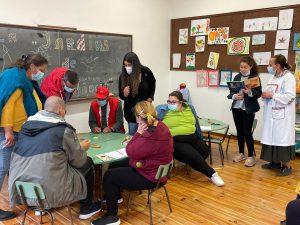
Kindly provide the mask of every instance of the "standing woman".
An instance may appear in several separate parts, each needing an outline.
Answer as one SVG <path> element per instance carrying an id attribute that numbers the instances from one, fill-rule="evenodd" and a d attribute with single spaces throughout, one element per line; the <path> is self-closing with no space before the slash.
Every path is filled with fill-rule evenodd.
<path id="1" fill-rule="evenodd" d="M 291 68 L 286 59 L 283 55 L 276 55 L 270 59 L 269 63 L 268 72 L 273 75 L 267 85 L 266 90 L 262 94 L 262 98 L 264 98 L 264 106 L 263 125 L 261 142 L 262 146 L 261 159 L 270 162 L 261 166 L 266 169 L 279 169 L 276 176 L 286 176 L 292 173 L 292 169 L 289 161 L 295 159 L 295 132 L 294 128 L 295 124 L 295 108 L 296 86 L 295 76 L 288 70 Z"/>
<path id="2" fill-rule="evenodd" d="M 261 97 L 262 92 L 261 90 L 261 86 L 254 88 L 248 88 L 242 89 L 238 92 L 231 91 L 227 98 L 233 100 L 231 108 L 235 125 L 236 126 L 238 143 L 239 149 L 239 154 L 234 157 L 233 161 L 238 162 L 246 160 L 244 164 L 247 167 L 251 167 L 255 165 L 256 161 L 254 157 L 254 140 L 252 134 L 252 127 L 255 116 L 255 113 L 259 111 L 260 107 L 257 99 Z M 246 56 L 241 59 L 240 64 L 240 73 L 234 77 L 234 81 L 244 81 L 251 78 L 259 76 L 258 71 L 258 67 L 255 61 L 252 57 Z M 245 143 L 246 141 L 248 152 L 248 158 L 245 157 L 244 152 Z"/>
<path id="3" fill-rule="evenodd" d="M 45 72 L 48 66 L 48 60 L 39 54 L 34 54 L 32 55 L 24 56 L 0 74 L 0 88 L 1 92 L 0 99 L 0 190 L 1 190 L 4 179 L 9 169 L 10 163 L 10 158 L 13 147 L 18 137 L 18 132 L 20 131 L 22 124 L 26 121 L 28 117 L 33 115 L 42 109 L 43 104 L 45 100 L 45 97 L 39 88 L 37 81 L 43 78 Z M 0 210 L 0 221 L 13 218 L 14 214 L 11 212 Z"/>
<path id="4" fill-rule="evenodd" d="M 151 102 L 154 100 L 155 86 L 156 81 L 154 76 L 152 72 L 149 68 L 142 65 L 137 55 L 133 52 L 129 52 L 124 56 L 123 63 L 122 72 L 119 78 L 119 95 L 122 100 L 124 100 L 124 116 L 128 123 L 128 130 L 130 135 L 134 135 L 137 130 L 138 126 L 134 113 L 133 109 L 137 102 L 143 101 L 145 100 Z"/>

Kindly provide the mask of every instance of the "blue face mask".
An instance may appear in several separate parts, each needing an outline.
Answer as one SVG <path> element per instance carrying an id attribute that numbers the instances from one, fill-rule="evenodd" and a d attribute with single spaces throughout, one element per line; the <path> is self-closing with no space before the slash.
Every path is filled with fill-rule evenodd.
<path id="1" fill-rule="evenodd" d="M 32 79 L 36 81 L 40 81 L 39 80 L 43 79 L 44 75 L 44 73 L 40 71 L 36 72 L 38 73 L 32 74 Z"/>
<path id="2" fill-rule="evenodd" d="M 167 106 L 169 110 L 173 111 L 177 111 L 177 104 L 168 104 Z"/>
<path id="3" fill-rule="evenodd" d="M 70 88 L 65 85 L 64 86 L 64 90 L 69 93 L 72 93 L 75 89 L 74 88 Z"/>
<path id="4" fill-rule="evenodd" d="M 276 74 L 276 70 L 274 70 L 272 66 L 268 66 L 267 69 L 269 74 L 274 75 Z"/>
<path id="5" fill-rule="evenodd" d="M 98 102 L 99 106 L 103 107 L 104 106 L 107 104 L 107 100 L 98 100 Z"/>

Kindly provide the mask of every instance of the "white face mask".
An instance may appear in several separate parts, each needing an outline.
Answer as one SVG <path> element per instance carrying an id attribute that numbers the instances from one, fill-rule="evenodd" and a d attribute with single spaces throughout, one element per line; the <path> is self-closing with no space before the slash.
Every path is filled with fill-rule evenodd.
<path id="1" fill-rule="evenodd" d="M 132 73 L 132 66 L 128 67 L 125 67 L 126 70 L 129 75 Z"/>

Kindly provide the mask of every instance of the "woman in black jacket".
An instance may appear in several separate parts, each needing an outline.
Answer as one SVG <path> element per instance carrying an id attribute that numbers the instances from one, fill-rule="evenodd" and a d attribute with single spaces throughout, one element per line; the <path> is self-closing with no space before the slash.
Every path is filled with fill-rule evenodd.
<path id="1" fill-rule="evenodd" d="M 136 103 L 144 100 L 152 102 L 154 98 L 156 80 L 152 72 L 149 68 L 142 65 L 141 64 L 137 55 L 133 52 L 129 52 L 124 56 L 122 72 L 119 78 L 119 95 L 122 100 L 124 100 L 124 116 L 128 123 L 128 130 L 130 135 L 134 135 L 139 125 L 136 122 L 136 118 L 133 112 L 133 109 Z"/>
<path id="2" fill-rule="evenodd" d="M 256 163 L 254 156 L 254 140 L 251 131 L 253 122 L 255 117 L 255 113 L 259 111 L 260 107 L 258 103 L 257 99 L 260 98 L 262 93 L 261 86 L 254 88 L 248 88 L 242 89 L 238 92 L 231 91 L 229 95 L 228 94 L 228 99 L 233 99 L 232 106 L 231 106 L 233 117 L 237 132 L 237 136 L 239 149 L 239 154 L 234 157 L 233 161 L 238 162 L 242 161 L 246 159 L 245 166 L 250 167 L 254 166 Z M 252 57 L 246 56 L 241 59 L 240 64 L 240 73 L 234 77 L 234 81 L 242 81 L 259 76 L 258 71 L 258 67 L 256 63 Z M 244 152 L 244 144 L 245 140 L 247 145 L 248 151 L 248 158 L 245 157 Z"/>

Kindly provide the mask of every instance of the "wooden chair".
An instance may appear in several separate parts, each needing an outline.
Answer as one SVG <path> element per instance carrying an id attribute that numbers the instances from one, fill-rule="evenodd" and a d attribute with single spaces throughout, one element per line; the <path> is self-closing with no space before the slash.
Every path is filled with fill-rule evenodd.
<path id="1" fill-rule="evenodd" d="M 151 199 L 152 193 L 160 189 L 160 188 L 164 188 L 165 193 L 167 200 L 170 212 L 171 214 L 172 210 L 171 205 L 169 197 L 167 190 L 165 186 L 167 182 L 161 182 L 161 178 L 166 177 L 166 176 L 169 178 L 171 170 L 173 165 L 173 161 L 172 161 L 169 163 L 164 165 L 160 165 L 157 171 L 155 178 L 157 180 L 157 184 L 155 188 L 151 189 L 148 189 L 148 196 L 147 205 L 149 205 L 150 221 L 150 225 L 152 225 L 152 204 Z M 128 203 L 127 205 L 126 216 L 128 216 L 128 213 L 131 201 L 131 192 L 129 192 Z"/>
<path id="2" fill-rule="evenodd" d="M 43 223 L 42 218 L 43 214 L 46 213 L 50 216 L 52 225 L 54 224 L 53 219 L 52 213 L 49 211 L 50 209 L 45 208 L 44 203 L 46 201 L 46 197 L 41 185 L 36 183 L 24 182 L 20 181 L 16 181 L 15 185 L 17 190 L 17 192 L 22 201 L 22 203 L 26 208 L 24 212 L 24 216 L 23 218 L 22 225 L 26 224 L 25 223 L 27 212 L 30 210 L 40 211 L 40 224 L 42 224 Z M 27 199 L 31 199 L 30 200 L 38 203 L 38 206 L 32 206 L 28 204 Z M 71 223 L 73 225 L 73 220 L 69 204 L 68 207 L 67 205 Z"/>
<path id="3" fill-rule="evenodd" d="M 219 146 L 219 151 L 222 164 L 223 167 L 224 165 L 224 154 L 222 146 L 222 144 L 224 141 L 227 135 L 229 128 L 229 124 L 225 129 L 225 131 L 222 137 L 223 138 L 210 138 L 211 145 L 212 144 L 218 144 Z M 209 139 L 208 138 L 204 138 L 202 139 L 206 142 L 209 142 Z M 211 155 L 211 152 L 210 153 Z"/>
<path id="4" fill-rule="evenodd" d="M 228 151 L 229 143 L 232 136 L 237 136 L 237 133 L 235 132 L 230 132 L 229 135 L 227 143 L 226 152 L 227 153 Z M 251 134 L 253 134 L 255 129 L 256 129 L 257 123 L 257 119 L 254 119 L 252 126 Z M 254 156 L 256 156 L 255 149 L 254 150 Z"/>

